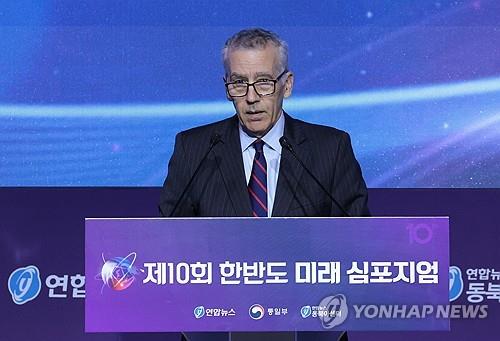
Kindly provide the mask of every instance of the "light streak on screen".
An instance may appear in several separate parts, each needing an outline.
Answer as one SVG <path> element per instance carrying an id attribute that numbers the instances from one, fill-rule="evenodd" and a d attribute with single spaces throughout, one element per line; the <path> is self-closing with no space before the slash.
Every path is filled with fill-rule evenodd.
<path id="1" fill-rule="evenodd" d="M 369 187 L 500 187 L 500 5 L 494 1 L 393 1 L 327 2 L 313 6 L 308 2 L 246 2 L 246 6 L 223 2 L 146 2 L 139 7 L 132 2 L 119 9 L 104 2 L 87 7 L 48 1 L 35 5 L 21 1 L 4 7 L 0 18 L 0 186 L 157 186 L 162 184 L 172 150 L 175 134 L 182 130 L 231 116 L 234 112 L 230 102 L 225 100 L 220 50 L 227 37 L 244 27 L 261 26 L 274 30 L 290 44 L 290 69 L 296 74 L 293 95 L 283 106 L 292 116 L 308 121 L 337 127 L 350 133 L 354 149 Z"/>

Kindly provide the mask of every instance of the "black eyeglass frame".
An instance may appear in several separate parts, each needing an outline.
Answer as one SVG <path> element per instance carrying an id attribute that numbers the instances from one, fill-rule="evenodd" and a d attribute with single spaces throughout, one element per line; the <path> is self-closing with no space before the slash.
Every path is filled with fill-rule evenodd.
<path id="1" fill-rule="evenodd" d="M 269 96 L 273 95 L 276 91 L 276 84 L 280 79 L 284 75 L 289 72 L 286 68 L 283 72 L 274 79 L 272 79 L 258 80 L 252 83 L 240 83 L 236 81 L 234 82 L 226 82 L 225 76 L 223 79 L 225 83 L 226 90 L 228 94 L 231 98 L 238 98 L 247 96 L 250 86 L 252 86 L 257 94 L 262 97 L 265 96 Z M 254 84 L 262 83 L 266 82 L 272 82 L 273 84 L 273 90 L 271 93 L 262 95 L 263 94 L 260 94 Z M 246 85 L 246 90 L 244 94 L 236 96 L 231 95 L 229 90 L 229 86 L 233 84 L 237 84 L 237 83 Z"/>

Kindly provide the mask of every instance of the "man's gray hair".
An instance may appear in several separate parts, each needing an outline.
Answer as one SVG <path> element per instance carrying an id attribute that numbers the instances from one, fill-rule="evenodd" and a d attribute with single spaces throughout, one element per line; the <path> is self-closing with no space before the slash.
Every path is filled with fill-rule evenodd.
<path id="1" fill-rule="evenodd" d="M 260 28 L 252 28 L 248 29 L 242 30 L 235 34 L 227 40 L 223 49 L 222 50 L 222 55 L 225 72 L 228 76 L 228 54 L 230 50 L 239 49 L 264 49 L 268 43 L 272 43 L 278 48 L 279 54 L 279 66 L 281 70 L 276 70 L 279 72 L 288 68 L 288 46 L 286 42 L 279 37 L 276 33 Z"/>

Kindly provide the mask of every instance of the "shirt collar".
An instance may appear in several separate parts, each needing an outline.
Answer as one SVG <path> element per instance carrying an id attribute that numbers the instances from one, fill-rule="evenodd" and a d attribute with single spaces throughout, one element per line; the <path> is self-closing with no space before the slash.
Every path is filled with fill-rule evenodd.
<path id="1" fill-rule="evenodd" d="M 281 150 L 282 148 L 279 139 L 283 136 L 284 132 L 285 120 L 283 111 L 282 111 L 278 120 L 270 130 L 261 138 L 265 143 L 269 147 L 281 154 Z M 241 123 L 239 125 L 239 133 L 242 152 L 246 151 L 252 144 L 252 143 L 258 139 L 254 136 L 248 135 L 243 129 Z"/>

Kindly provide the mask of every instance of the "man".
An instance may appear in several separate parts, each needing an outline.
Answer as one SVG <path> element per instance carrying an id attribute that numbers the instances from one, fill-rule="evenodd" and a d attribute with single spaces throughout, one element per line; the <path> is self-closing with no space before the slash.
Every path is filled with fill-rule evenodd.
<path id="1" fill-rule="evenodd" d="M 160 211 L 163 216 L 200 216 L 209 217 L 224 216 L 228 217 L 245 216 L 267 217 L 274 216 L 365 216 L 369 214 L 367 203 L 367 190 L 357 161 L 354 156 L 348 134 L 334 128 L 311 124 L 293 118 L 282 110 L 283 100 L 292 94 L 294 75 L 288 68 L 288 57 L 287 44 L 274 33 L 261 29 L 242 30 L 228 39 L 223 50 L 226 96 L 235 106 L 236 116 L 204 126 L 191 129 L 178 134 L 161 196 Z M 315 334 L 314 339 L 326 339 L 327 333 Z"/>
<path id="2" fill-rule="evenodd" d="M 292 94 L 294 75 L 288 68 L 287 44 L 274 33 L 259 28 L 239 32 L 227 41 L 223 50 L 223 57 L 227 99 L 232 101 L 237 114 L 225 120 L 179 133 L 176 138 L 175 146 L 161 196 L 160 211 L 163 216 L 363 216 L 369 215 L 367 204 L 367 192 L 360 168 L 354 156 L 348 134 L 334 128 L 310 124 L 293 118 L 285 113 L 282 108 L 283 100 Z M 283 135 L 297 157 L 280 144 Z M 254 169 L 254 163 L 258 166 L 266 163 L 266 172 L 259 173 L 260 167 Z M 256 155 L 263 158 L 254 161 Z M 210 148 L 209 154 L 203 159 Z M 198 173 L 193 176 L 198 167 Z"/>

